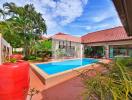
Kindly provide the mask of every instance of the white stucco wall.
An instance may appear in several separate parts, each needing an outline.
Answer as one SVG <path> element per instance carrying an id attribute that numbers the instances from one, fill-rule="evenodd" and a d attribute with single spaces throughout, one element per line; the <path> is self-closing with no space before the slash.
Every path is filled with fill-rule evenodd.
<path id="1" fill-rule="evenodd" d="M 88 46 L 104 46 L 106 48 L 105 53 L 106 53 L 105 57 L 108 58 L 109 58 L 109 46 L 116 45 L 132 45 L 132 40 L 121 40 L 123 41 L 118 41 L 108 42 L 96 43 L 84 44 L 85 47 L 85 45 Z"/>
<path id="2" fill-rule="evenodd" d="M 78 58 L 82 57 L 82 49 L 83 45 L 81 43 L 75 42 L 71 42 L 71 46 L 75 47 L 75 51 L 76 53 L 75 57 Z M 54 58 L 56 55 L 56 50 L 59 49 L 59 41 L 60 41 L 60 45 L 63 45 L 63 40 L 56 40 L 52 40 L 52 48 Z M 64 45 L 68 44 L 66 45 L 70 46 L 70 41 L 65 41 L 64 39 Z"/>
<path id="3" fill-rule="evenodd" d="M 8 56 L 12 54 L 12 48 L 9 43 L 5 42 L 7 41 L 3 39 L 1 33 L 0 36 L 0 64 L 2 64 L 5 60 L 5 56 Z M 8 53 L 7 49 L 8 47 L 9 51 Z M 4 49 L 5 49 L 5 50 L 4 51 Z"/>

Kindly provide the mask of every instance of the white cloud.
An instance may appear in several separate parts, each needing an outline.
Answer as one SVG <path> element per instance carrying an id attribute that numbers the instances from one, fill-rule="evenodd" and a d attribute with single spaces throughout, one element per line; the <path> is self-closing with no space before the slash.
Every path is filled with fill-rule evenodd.
<path id="1" fill-rule="evenodd" d="M 87 30 L 91 30 L 93 28 L 90 26 L 86 26 L 85 29 Z"/>
<path id="2" fill-rule="evenodd" d="M 77 17 L 81 16 L 83 12 L 83 8 L 84 4 L 83 5 L 81 0 L 61 0 L 60 3 L 57 4 L 55 11 L 55 13 L 57 17 L 59 16 L 63 17 L 62 18 L 61 24 L 64 25 L 69 23 L 75 20 Z"/>
<path id="3" fill-rule="evenodd" d="M 102 29 L 107 27 L 111 25 L 112 24 L 105 23 L 103 24 L 99 24 L 95 27 L 93 28 L 100 29 L 101 28 Z"/>
<path id="4" fill-rule="evenodd" d="M 111 17 L 115 16 L 115 13 L 111 13 L 111 11 L 109 9 L 106 13 L 106 11 L 101 11 L 93 17 L 92 18 L 93 21 L 96 22 L 100 22 Z"/>
<path id="5" fill-rule="evenodd" d="M 111 24 L 106 23 L 102 23 L 100 24 L 94 25 L 90 25 L 82 26 L 88 31 L 100 29 L 106 28 L 110 26 Z"/>
<path id="6" fill-rule="evenodd" d="M 66 31 L 62 28 L 66 26 L 66 25 L 70 25 L 71 29 L 73 27 L 78 29 L 82 29 L 88 31 L 93 31 L 101 29 L 105 29 L 105 28 L 117 26 L 122 25 L 120 21 L 114 8 L 115 7 L 109 6 L 111 7 L 107 7 L 104 9 L 97 9 L 97 11 L 93 13 L 94 12 L 90 11 L 86 15 L 82 17 L 81 15 L 83 14 L 84 8 L 88 2 L 89 0 L 53 0 L 0 0 L 0 7 L 2 7 L 2 4 L 6 2 L 15 2 L 18 6 L 22 6 L 28 3 L 29 4 L 34 4 L 35 7 L 37 11 L 41 13 L 46 21 L 46 22 L 48 29 L 48 36 L 52 35 L 58 32 L 64 32 Z M 78 24 L 69 24 L 74 21 L 79 17 L 82 19 L 77 19 L 81 22 Z M 102 22 L 105 20 L 111 18 L 112 16 L 113 18 L 112 22 Z M 87 22 L 84 26 L 83 22 Z"/>
<path id="7" fill-rule="evenodd" d="M 111 7 L 106 7 L 108 8 L 98 10 L 97 13 L 96 13 L 93 15 L 89 17 L 89 19 L 91 23 L 91 24 L 88 25 L 84 28 L 89 31 L 94 31 L 106 29 L 119 26 L 122 26 L 122 24 L 116 11 L 114 7 L 110 6 Z"/>
<path id="8" fill-rule="evenodd" d="M 86 27 L 86 31 L 87 30 L 90 32 L 102 30 L 112 28 L 119 26 L 123 25 L 122 24 L 115 22 L 114 24 L 108 23 L 102 23 L 92 26 L 93 25 L 90 26 L 90 25 Z M 89 28 L 91 29 L 87 29 L 87 27 L 91 27 Z"/>
<path id="9" fill-rule="evenodd" d="M 20 6 L 22 6 L 28 3 L 33 4 L 34 4 L 35 7 L 37 11 L 38 11 L 43 14 L 43 16 L 46 21 L 47 27 L 48 25 L 48 30 L 49 32 L 53 32 L 53 30 L 62 30 L 63 25 L 68 25 L 66 24 L 70 23 L 76 19 L 76 18 L 81 16 L 83 12 L 83 7 L 87 4 L 88 0 L 57 0 L 59 1 L 51 0 L 0 0 L 0 5 L 1 7 L 4 2 L 13 2 Z"/>
<path id="10" fill-rule="evenodd" d="M 91 16 L 91 20 L 94 22 L 98 22 L 96 23 L 101 22 L 105 20 L 113 17 L 113 18 L 118 18 L 119 19 L 118 15 L 114 7 L 115 6 L 112 6 L 108 7 L 104 9 L 98 10 L 97 13 L 94 14 L 94 16 Z M 117 20 L 118 19 L 116 19 L 116 20 Z"/>

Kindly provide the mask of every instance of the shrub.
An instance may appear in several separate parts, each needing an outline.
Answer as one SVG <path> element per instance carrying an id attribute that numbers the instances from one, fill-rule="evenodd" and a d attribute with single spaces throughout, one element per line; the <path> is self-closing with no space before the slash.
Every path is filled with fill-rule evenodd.
<path id="1" fill-rule="evenodd" d="M 32 55 L 24 57 L 24 60 L 35 60 L 36 58 L 36 56 Z"/>
<path id="2" fill-rule="evenodd" d="M 84 76 L 85 77 L 82 77 L 85 88 L 85 90 L 83 94 L 84 98 L 84 99 L 89 100 L 132 100 L 132 73 L 131 64 L 132 58 L 116 58 L 113 62 L 107 65 L 102 65 L 108 69 L 108 72 L 106 73 L 99 73 L 95 71 L 96 73 L 97 74 L 93 77 L 87 77 L 87 74 L 85 73 L 80 74 Z"/>

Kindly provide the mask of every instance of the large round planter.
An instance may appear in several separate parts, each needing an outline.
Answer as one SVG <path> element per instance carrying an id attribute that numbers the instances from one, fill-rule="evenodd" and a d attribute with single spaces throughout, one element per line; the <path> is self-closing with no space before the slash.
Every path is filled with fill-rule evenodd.
<path id="1" fill-rule="evenodd" d="M 26 100 L 27 94 L 29 87 L 29 63 L 25 61 L 19 61 L 15 63 L 7 63 L 0 65 L 0 100 Z"/>
<path id="2" fill-rule="evenodd" d="M 23 59 L 23 55 L 21 54 L 14 54 L 9 57 L 11 58 L 16 58 L 14 59 L 19 60 Z"/>

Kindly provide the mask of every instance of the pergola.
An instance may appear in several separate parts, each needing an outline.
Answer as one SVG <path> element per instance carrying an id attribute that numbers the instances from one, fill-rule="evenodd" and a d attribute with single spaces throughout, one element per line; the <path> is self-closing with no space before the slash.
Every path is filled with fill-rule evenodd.
<path id="1" fill-rule="evenodd" d="M 114 4 L 120 18 L 123 25 L 125 29 L 128 34 L 128 36 L 132 36 L 132 0 L 112 0 Z"/>

